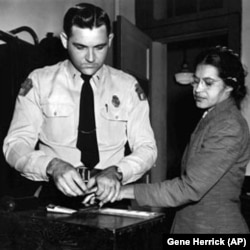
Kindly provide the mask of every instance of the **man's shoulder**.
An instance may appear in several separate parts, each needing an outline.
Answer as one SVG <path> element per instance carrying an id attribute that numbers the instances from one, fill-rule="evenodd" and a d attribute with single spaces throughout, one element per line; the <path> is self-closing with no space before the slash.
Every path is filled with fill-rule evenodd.
<path id="1" fill-rule="evenodd" d="M 113 67 L 108 65 L 103 66 L 105 67 L 106 72 L 108 72 L 108 73 L 111 77 L 118 78 L 120 80 L 122 80 L 134 83 L 135 82 L 137 81 L 135 77 L 132 75 L 124 71 Z"/>
<path id="2" fill-rule="evenodd" d="M 56 64 L 42 67 L 43 68 L 38 68 L 32 71 L 29 75 L 26 80 L 30 81 L 34 87 L 43 93 L 50 91 L 50 90 L 54 85 L 58 84 L 62 84 L 65 80 L 66 73 L 65 66 L 65 61 L 63 61 Z"/>
<path id="3" fill-rule="evenodd" d="M 147 98 L 144 92 L 137 79 L 132 75 L 128 73 L 118 69 L 105 65 L 104 70 L 106 71 L 105 74 L 108 75 L 108 79 L 110 80 L 109 84 L 116 87 L 114 88 L 118 90 L 121 92 L 125 95 L 131 95 L 131 93 L 133 93 L 138 96 L 139 100 L 146 100 Z"/>
<path id="4" fill-rule="evenodd" d="M 64 66 L 64 61 L 60 62 L 56 63 L 58 64 L 51 65 L 47 65 L 43 67 L 35 69 L 31 72 L 31 75 L 39 75 L 40 77 L 44 76 L 48 76 L 53 75 L 63 68 Z"/>

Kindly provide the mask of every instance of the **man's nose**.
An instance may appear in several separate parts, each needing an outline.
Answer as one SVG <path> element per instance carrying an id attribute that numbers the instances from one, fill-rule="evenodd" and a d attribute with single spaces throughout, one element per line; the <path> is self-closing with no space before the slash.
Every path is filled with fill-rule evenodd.
<path id="1" fill-rule="evenodd" d="M 94 52 L 93 49 L 89 49 L 86 55 L 86 60 L 89 62 L 93 62 L 95 58 Z"/>

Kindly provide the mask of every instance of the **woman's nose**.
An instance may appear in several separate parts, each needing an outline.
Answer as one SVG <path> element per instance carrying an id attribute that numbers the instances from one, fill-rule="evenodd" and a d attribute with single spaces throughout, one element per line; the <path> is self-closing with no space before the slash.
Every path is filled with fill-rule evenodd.
<path id="1" fill-rule="evenodd" d="M 204 85 L 202 80 L 200 80 L 198 84 L 197 83 L 195 91 L 198 92 L 202 91 L 204 89 Z"/>

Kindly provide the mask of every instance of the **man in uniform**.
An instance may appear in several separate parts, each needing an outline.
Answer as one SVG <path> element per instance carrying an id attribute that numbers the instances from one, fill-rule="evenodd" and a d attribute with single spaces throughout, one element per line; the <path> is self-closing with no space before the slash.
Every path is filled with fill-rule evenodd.
<path id="1" fill-rule="evenodd" d="M 135 181 L 141 177 L 154 165 L 157 155 L 156 145 L 149 118 L 149 107 L 148 102 L 137 81 L 133 76 L 104 64 L 107 54 L 112 42 L 113 36 L 108 15 L 100 8 L 91 4 L 82 3 L 70 8 L 64 16 L 64 30 L 60 35 L 63 46 L 67 49 L 69 58 L 55 65 L 42 68 L 33 71 L 22 85 L 18 95 L 12 121 L 3 146 L 4 153 L 8 163 L 25 177 L 31 180 L 47 182 L 51 180 L 62 194 L 69 197 L 77 197 L 85 195 L 88 191 L 86 180 L 81 175 L 78 170 L 83 166 L 86 172 L 95 173 L 95 170 L 101 170 L 91 178 L 96 186 L 96 196 L 104 203 L 115 200 L 119 193 L 121 185 Z M 81 103 L 89 98 L 81 96 L 84 88 L 87 84 L 92 87 L 88 90 L 93 92 L 94 112 L 94 127 L 87 132 L 82 129 L 80 123 L 89 119 L 82 110 Z M 131 150 L 131 154 L 124 156 L 124 148 L 127 141 Z M 86 134 L 90 135 L 91 139 L 85 138 Z M 97 150 L 95 146 L 93 140 L 97 142 Z M 84 104 L 85 108 L 92 105 Z"/>

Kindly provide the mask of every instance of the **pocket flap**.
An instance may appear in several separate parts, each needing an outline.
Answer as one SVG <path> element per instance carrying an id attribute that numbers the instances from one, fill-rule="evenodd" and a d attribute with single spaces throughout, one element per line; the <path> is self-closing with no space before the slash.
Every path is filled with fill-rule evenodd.
<path id="1" fill-rule="evenodd" d="M 119 121 L 127 121 L 128 119 L 128 117 L 126 109 L 120 107 L 118 108 L 110 106 L 110 108 L 106 107 L 103 107 L 101 110 L 101 114 L 104 118 L 108 120 Z"/>
<path id="2" fill-rule="evenodd" d="M 42 107 L 44 114 L 48 117 L 66 117 L 71 115 L 74 109 L 72 105 L 68 104 L 46 104 Z"/>

